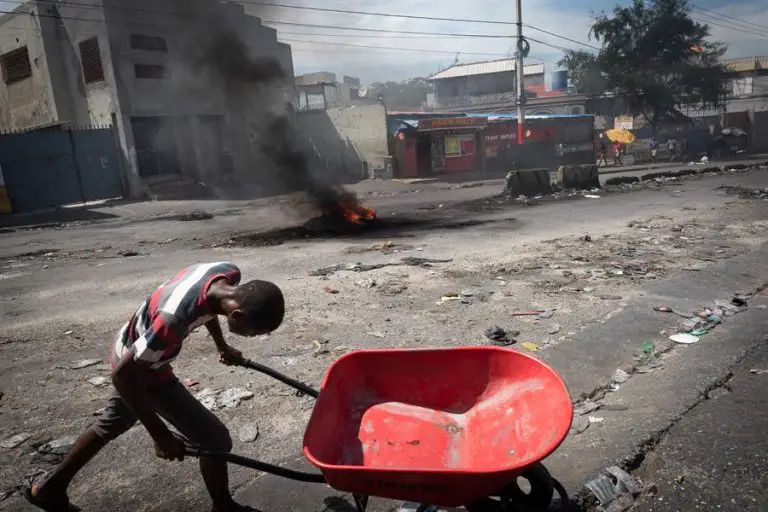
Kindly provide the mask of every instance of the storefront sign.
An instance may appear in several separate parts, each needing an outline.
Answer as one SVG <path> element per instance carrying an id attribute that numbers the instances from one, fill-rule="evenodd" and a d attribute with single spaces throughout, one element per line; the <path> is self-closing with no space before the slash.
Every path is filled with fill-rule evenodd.
<path id="1" fill-rule="evenodd" d="M 573 144 L 558 144 L 556 150 L 559 156 L 563 156 L 562 155 L 589 151 L 590 152 L 594 151 L 594 144 L 591 142 L 587 143 Z"/>
<path id="2" fill-rule="evenodd" d="M 418 131 L 428 131 L 449 129 L 472 128 L 481 128 L 487 126 L 487 118 L 473 117 L 460 117 L 456 118 L 419 119 L 418 123 Z"/>
<path id="3" fill-rule="evenodd" d="M 508 140 L 516 140 L 517 136 L 516 133 L 503 133 L 499 134 L 489 134 L 484 136 L 484 142 L 492 142 Z"/>
<path id="4" fill-rule="evenodd" d="M 634 130 L 634 118 L 631 116 L 617 116 L 614 121 L 614 129 L 619 129 Z"/>

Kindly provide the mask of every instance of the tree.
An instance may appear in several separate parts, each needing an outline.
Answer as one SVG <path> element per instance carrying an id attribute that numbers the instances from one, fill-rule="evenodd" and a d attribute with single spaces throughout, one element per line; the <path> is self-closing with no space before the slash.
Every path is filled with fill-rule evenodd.
<path id="1" fill-rule="evenodd" d="M 726 49 L 722 43 L 708 41 L 709 27 L 691 19 L 691 8 L 688 0 L 634 0 L 629 7 L 616 6 L 611 17 L 604 13 L 596 16 L 589 34 L 602 44 L 595 62 L 606 80 L 606 89 L 625 99 L 632 115 L 642 115 L 655 130 L 661 122 L 688 119 L 678 108 L 683 105 L 717 106 L 723 100 L 725 91 L 725 67 L 719 62 Z"/>
<path id="2" fill-rule="evenodd" d="M 564 67 L 568 70 L 568 76 L 573 85 L 575 92 L 593 97 L 598 96 L 605 92 L 606 80 L 601 71 L 597 59 L 597 55 L 585 51 L 577 50 L 569 50 L 565 55 L 558 63 L 559 66 Z"/>
<path id="3" fill-rule="evenodd" d="M 412 109 L 420 109 L 425 101 L 428 90 L 428 85 L 424 78 L 416 77 L 399 82 L 389 81 L 382 83 L 375 83 L 371 84 L 368 96 L 370 98 L 375 98 L 381 95 L 389 110 Z"/>

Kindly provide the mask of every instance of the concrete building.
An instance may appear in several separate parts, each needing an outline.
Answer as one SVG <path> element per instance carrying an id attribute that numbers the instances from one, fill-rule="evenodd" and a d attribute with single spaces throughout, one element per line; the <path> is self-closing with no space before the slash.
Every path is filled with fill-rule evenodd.
<path id="1" fill-rule="evenodd" d="M 243 105 L 233 104 L 230 86 L 203 66 L 196 69 L 190 56 L 211 35 L 210 20 L 194 11 L 193 4 L 205 4 L 221 10 L 229 30 L 244 42 L 250 55 L 276 57 L 289 79 L 281 87 L 284 106 L 295 98 L 291 49 L 289 45 L 278 42 L 276 30 L 262 25 L 259 18 L 246 15 L 240 3 L 172 0 L 136 0 L 129 5 L 99 0 L 83 0 L 79 2 L 31 0 L 0 18 L 0 62 L 3 72 L 3 82 L 0 86 L 0 130 L 34 129 L 54 125 L 113 125 L 124 159 L 126 179 L 131 195 L 137 196 L 159 182 L 190 181 L 215 182 L 227 168 L 232 172 L 249 172 L 250 150 L 240 114 Z"/>
<path id="2" fill-rule="evenodd" d="M 316 72 L 297 76 L 295 80 L 296 85 L 297 99 L 299 110 L 320 110 L 348 106 L 354 104 L 355 100 L 360 99 L 359 91 L 361 87 L 360 79 L 355 77 L 343 76 L 341 82 L 337 81 L 336 73 L 329 72 Z"/>
<path id="3" fill-rule="evenodd" d="M 435 112 L 512 112 L 516 110 L 516 63 L 514 58 L 454 65 L 428 77 L 427 81 L 434 87 L 434 92 L 428 94 L 426 104 L 427 110 Z M 585 112 L 585 98 L 578 95 L 567 95 L 565 91 L 557 91 L 547 90 L 545 79 L 545 68 L 543 64 L 524 65 L 524 84 L 526 91 L 526 113 L 530 115 L 579 115 Z"/>

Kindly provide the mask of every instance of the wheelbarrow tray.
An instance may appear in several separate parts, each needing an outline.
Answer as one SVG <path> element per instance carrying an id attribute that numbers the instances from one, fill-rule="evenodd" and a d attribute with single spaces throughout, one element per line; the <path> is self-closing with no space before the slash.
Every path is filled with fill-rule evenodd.
<path id="1" fill-rule="evenodd" d="M 340 491 L 453 507 L 464 505 L 493 494 L 512 482 L 526 467 L 543 459 L 555 450 L 566 436 L 572 420 L 572 404 L 566 386 L 555 371 L 536 358 L 510 349 L 491 347 L 467 347 L 449 349 L 356 351 L 341 357 L 328 369 L 304 436 L 304 454 L 311 463 L 320 469 L 330 486 Z"/>

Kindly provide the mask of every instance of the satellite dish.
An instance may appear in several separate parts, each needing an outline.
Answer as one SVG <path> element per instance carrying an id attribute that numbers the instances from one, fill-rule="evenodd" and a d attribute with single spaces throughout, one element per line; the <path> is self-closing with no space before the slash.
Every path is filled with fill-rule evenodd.
<path id="1" fill-rule="evenodd" d="M 358 89 L 358 96 L 361 98 L 363 98 L 367 96 L 368 92 L 368 88 L 364 86 L 363 86 Z"/>

